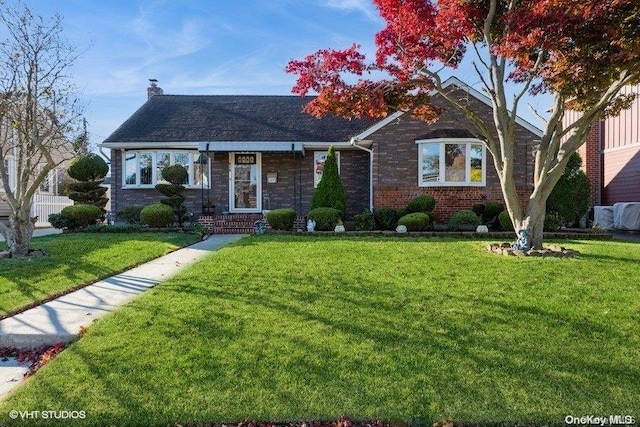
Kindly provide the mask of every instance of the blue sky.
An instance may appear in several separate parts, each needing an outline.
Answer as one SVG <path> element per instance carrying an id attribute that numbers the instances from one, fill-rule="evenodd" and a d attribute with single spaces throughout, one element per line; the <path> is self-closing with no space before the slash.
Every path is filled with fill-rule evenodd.
<path id="1" fill-rule="evenodd" d="M 65 34 L 81 54 L 72 70 L 85 110 L 91 144 L 95 145 L 101 142 L 146 101 L 147 79 L 156 78 L 166 94 L 270 94 L 289 95 L 296 77 L 282 71 L 290 59 L 298 59 L 321 48 L 345 48 L 356 42 L 362 45 L 363 52 L 372 57 L 374 50 L 373 36 L 384 26 L 370 0 L 58 0 L 26 0 L 33 11 L 44 16 L 58 12 L 64 19 Z M 479 81 L 470 69 L 461 68 L 456 76 L 474 86 Z"/>

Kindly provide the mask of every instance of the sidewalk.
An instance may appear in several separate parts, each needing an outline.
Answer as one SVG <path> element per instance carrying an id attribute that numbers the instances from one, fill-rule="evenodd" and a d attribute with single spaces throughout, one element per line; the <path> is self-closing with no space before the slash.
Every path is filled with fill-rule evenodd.
<path id="1" fill-rule="evenodd" d="M 38 237 L 55 234 L 59 234 L 62 233 L 62 230 L 53 228 L 36 228 L 33 233 L 33 237 Z M 1 233 L 0 236 L 0 242 L 4 242 L 5 241 L 4 237 Z"/>
<path id="2" fill-rule="evenodd" d="M 0 321 L 0 347 L 33 348 L 64 342 L 69 342 L 75 340 L 82 328 L 89 327 L 92 322 L 114 310 L 159 283 L 169 278 L 183 268 L 230 243 L 240 239 L 243 235 L 214 235 L 205 240 L 96 283 L 54 300 Z M 0 361 L 0 399 L 19 384 L 28 367 L 13 360 Z"/>

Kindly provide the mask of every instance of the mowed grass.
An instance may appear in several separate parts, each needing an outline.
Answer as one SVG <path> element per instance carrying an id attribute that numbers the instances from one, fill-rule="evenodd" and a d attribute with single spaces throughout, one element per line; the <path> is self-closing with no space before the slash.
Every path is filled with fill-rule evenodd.
<path id="1" fill-rule="evenodd" d="M 198 236 L 181 233 L 94 234 L 77 233 L 34 238 L 30 247 L 45 250 L 49 256 L 38 258 L 8 259 L 0 259 L 0 316 L 69 289 L 107 277 L 131 267 L 158 257 L 183 246 L 198 241 Z M 0 247 L 6 248 L 5 242 L 1 242 Z"/>
<path id="2" fill-rule="evenodd" d="M 246 238 L 214 254 L 90 327 L 87 334 L 48 364 L 0 406 L 0 423 L 21 424 L 8 418 L 9 410 L 85 410 L 84 425 L 165 425 L 252 420 L 274 421 L 351 418 L 421 421 L 423 426 L 444 418 L 465 422 L 537 423 L 564 424 L 565 416 L 624 414 L 640 417 L 640 244 L 608 241 L 565 241 L 561 243 L 583 253 L 575 259 L 501 257 L 487 252 L 484 241 L 398 238 L 332 238 L 263 236 Z M 50 426 L 52 420 L 38 420 Z"/>

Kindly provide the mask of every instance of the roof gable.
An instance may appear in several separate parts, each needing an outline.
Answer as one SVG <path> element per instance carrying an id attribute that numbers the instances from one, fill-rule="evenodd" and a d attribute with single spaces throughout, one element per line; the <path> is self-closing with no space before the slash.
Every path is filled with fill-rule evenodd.
<path id="1" fill-rule="evenodd" d="M 488 97 L 455 77 L 450 77 L 441 85 L 445 89 L 453 86 L 464 91 L 478 100 L 490 107 L 492 107 L 491 101 Z M 405 111 L 399 111 L 388 116 L 384 119 L 372 125 L 361 133 L 354 137 L 354 141 L 359 141 L 364 140 L 368 137 L 405 114 L 408 113 Z M 516 120 L 516 124 L 522 127 L 535 135 L 540 137 L 543 134 L 541 130 L 517 115 Z M 430 94 L 433 96 L 439 95 L 435 90 Z"/>

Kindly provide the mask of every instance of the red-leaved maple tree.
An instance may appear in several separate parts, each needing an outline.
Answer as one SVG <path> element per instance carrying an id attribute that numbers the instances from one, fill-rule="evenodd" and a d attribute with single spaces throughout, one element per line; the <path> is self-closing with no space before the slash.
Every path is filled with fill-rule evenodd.
<path id="1" fill-rule="evenodd" d="M 506 206 L 517 233 L 526 229 L 534 248 L 542 248 L 546 200 L 564 170 L 570 155 L 582 145 L 593 122 L 629 106 L 633 99 L 619 95 L 621 87 L 640 82 L 640 1 L 633 0 L 372 0 L 387 25 L 374 37 L 377 49 L 375 60 L 368 62 L 356 44 L 345 50 L 325 49 L 289 63 L 285 71 L 299 76 L 292 92 L 302 96 L 311 92 L 318 95 L 305 107 L 307 112 L 316 116 L 331 114 L 347 118 L 371 117 L 382 118 L 395 111 L 411 111 L 414 116 L 428 122 L 436 121 L 440 111 L 429 102 L 436 92 L 470 120 L 484 140 L 500 180 Z M 548 93 L 552 101 L 547 114 L 541 115 L 542 137 L 536 148 L 532 190 L 524 209 L 517 195 L 514 173 L 517 162 L 514 157 L 516 117 L 526 94 L 534 95 Z M 467 55 L 472 55 L 474 68 L 494 110 L 492 120 L 486 120 L 473 111 L 464 100 L 455 97 L 442 86 L 441 71 L 447 68 L 456 68 Z M 582 112 L 578 120 L 569 125 L 563 125 L 563 117 L 568 109 Z M 515 95 L 507 96 L 506 83 L 518 85 Z M 372 79 L 373 73 L 386 77 Z"/>

